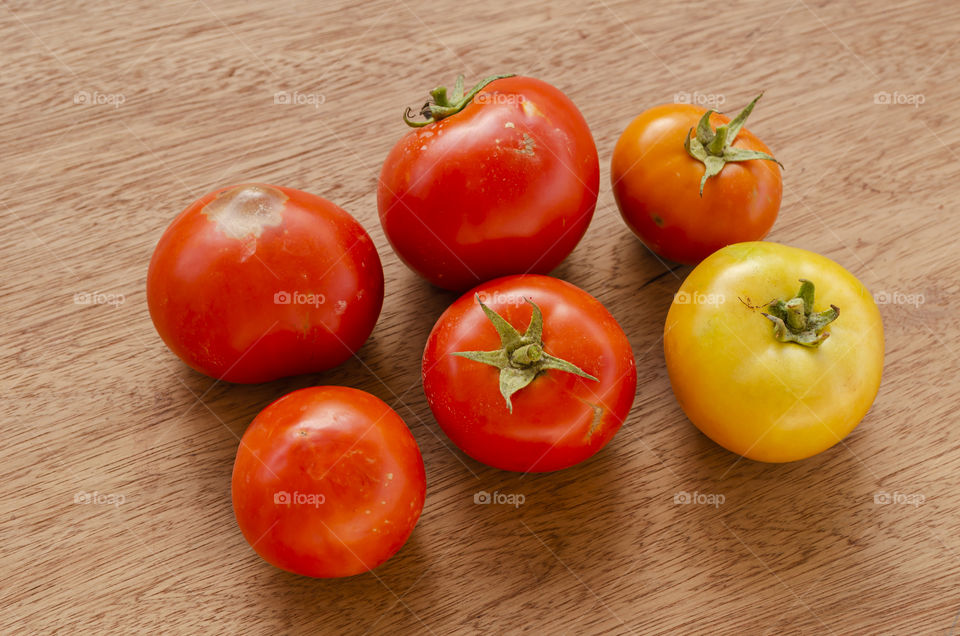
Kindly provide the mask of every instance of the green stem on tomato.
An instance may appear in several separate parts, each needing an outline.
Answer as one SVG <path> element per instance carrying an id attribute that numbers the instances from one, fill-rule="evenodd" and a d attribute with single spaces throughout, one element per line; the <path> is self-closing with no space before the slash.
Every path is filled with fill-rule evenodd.
<path id="1" fill-rule="evenodd" d="M 422 127 L 459 112 L 469 104 L 477 94 L 481 90 L 490 83 L 498 79 L 513 77 L 515 74 L 505 74 L 489 76 L 475 85 L 468 93 L 464 94 L 464 77 L 461 73 L 457 77 L 452 97 L 447 95 L 447 87 L 439 86 L 430 91 L 431 100 L 425 103 L 418 113 L 414 112 L 412 108 L 407 108 L 404 113 L 403 118 L 406 124 L 412 127 Z M 416 121 L 411 118 L 418 114 L 423 117 L 425 121 Z"/>
<path id="2" fill-rule="evenodd" d="M 528 385 L 542 372 L 553 369 L 570 373 L 595 381 L 599 380 L 573 364 L 544 352 L 542 340 L 543 322 L 542 312 L 537 305 L 528 299 L 524 299 L 533 307 L 533 314 L 525 333 L 521 334 L 501 316 L 485 305 L 477 295 L 477 301 L 499 335 L 501 342 L 501 348 L 490 351 L 469 351 L 455 352 L 451 354 L 496 367 L 500 370 L 499 387 L 508 409 L 512 413 L 511 396 Z"/>
<path id="3" fill-rule="evenodd" d="M 779 161 L 769 154 L 759 151 L 733 147 L 732 145 L 757 102 L 764 93 L 761 93 L 731 121 L 727 124 L 719 126 L 714 131 L 710 125 L 710 117 L 715 111 L 707 110 L 700 119 L 696 128 L 696 133 L 691 136 L 692 128 L 688 133 L 684 146 L 689 155 L 705 164 L 705 171 L 700 183 L 700 196 L 702 196 L 704 186 L 709 178 L 719 173 L 727 163 L 759 159 L 772 161 L 783 167 Z"/>
<path id="4" fill-rule="evenodd" d="M 773 300 L 767 307 L 769 313 L 762 314 L 774 323 L 773 336 L 781 342 L 792 342 L 809 347 L 817 347 L 829 337 L 829 333 L 823 330 L 827 325 L 835 320 L 839 314 L 839 308 L 832 304 L 829 309 L 819 312 L 813 312 L 815 289 L 811 281 L 800 278 L 801 286 L 796 296 L 785 301 L 781 299 Z"/>

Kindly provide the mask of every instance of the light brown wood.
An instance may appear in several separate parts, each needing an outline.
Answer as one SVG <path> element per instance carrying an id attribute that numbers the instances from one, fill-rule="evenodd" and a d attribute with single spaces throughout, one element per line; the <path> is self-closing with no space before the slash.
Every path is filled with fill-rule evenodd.
<path id="1" fill-rule="evenodd" d="M 336 4 L 186 0 L 178 2 L 4 3 L 0 10 L 3 92 L 0 209 L 7 229 L 0 249 L 3 417 L 0 456 L 0 633 L 437 633 L 889 634 L 960 633 L 960 430 L 957 417 L 958 322 L 947 313 L 958 292 L 960 129 L 949 115 L 960 101 L 960 3 L 927 1 L 836 3 L 788 0 L 671 5 L 650 1 L 426 3 L 391 0 Z M 511 70 L 551 81 L 578 104 L 592 128 L 601 157 L 602 189 L 595 219 L 582 243 L 554 273 L 596 295 L 621 320 L 637 355 L 640 388 L 629 421 L 609 446 L 585 464 L 556 474 L 523 477 L 484 467 L 458 453 L 435 425 L 419 385 L 419 357 L 431 323 L 455 297 L 422 283 L 392 253 L 377 222 L 375 188 L 381 160 L 405 130 L 399 113 L 462 71 L 469 79 Z M 903 301 L 883 305 L 888 351 L 883 383 L 873 410 L 843 445 L 799 464 L 769 465 L 739 460 L 704 437 L 684 418 L 669 389 L 661 345 L 662 320 L 687 267 L 668 271 L 624 228 L 608 188 L 609 160 L 615 139 L 633 116 L 680 93 L 724 97 L 723 109 L 737 110 L 762 89 L 766 91 L 749 124 L 786 165 L 783 207 L 770 239 L 823 252 L 853 271 L 870 289 Z M 249 387 L 222 385 L 187 369 L 159 341 L 145 308 L 145 273 L 153 247 L 173 215 L 214 186 L 249 180 L 278 183 L 323 195 L 351 211 L 372 234 L 385 265 L 387 300 L 376 330 L 359 357 L 328 373 Z M 346 580 L 308 580 L 276 570 L 259 559 L 239 534 L 230 507 L 229 480 L 239 435 L 261 407 L 292 389 L 320 383 L 352 385 L 375 393 L 401 412 L 422 447 L 428 478 L 427 507 L 408 545 L 380 570 Z M 473 494 L 480 490 L 525 494 L 522 508 L 474 505 Z M 680 491 L 725 495 L 720 507 L 674 504 Z M 923 496 L 922 505 L 874 503 L 878 492 Z M 114 495 L 113 505 L 74 503 L 80 492 Z M 314 104 L 274 104 L 277 91 L 298 92 Z M 874 103 L 879 92 L 922 104 Z"/>

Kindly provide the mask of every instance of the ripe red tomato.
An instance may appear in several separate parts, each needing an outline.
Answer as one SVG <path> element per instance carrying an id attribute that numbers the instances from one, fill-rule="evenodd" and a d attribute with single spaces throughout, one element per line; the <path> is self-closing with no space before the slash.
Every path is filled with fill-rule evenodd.
<path id="1" fill-rule="evenodd" d="M 155 248 L 147 279 L 148 305 L 155 327 L 168 347 L 191 367 L 214 378 L 241 383 L 255 383 L 298 374 L 323 371 L 346 360 L 367 340 L 379 315 L 383 298 L 383 274 L 379 256 L 369 236 L 353 217 L 329 201 L 306 192 L 265 184 L 245 184 L 215 190 L 193 203 L 172 222 Z"/>
<path id="2" fill-rule="evenodd" d="M 410 267 L 433 284 L 446 289 L 463 290 L 500 275 L 551 271 L 573 250 L 587 229 L 595 208 L 599 185 L 599 168 L 596 147 L 585 120 L 570 99 L 550 84 L 528 77 L 502 76 L 462 96 L 462 77 L 451 99 L 443 88 L 433 90 L 433 104 L 424 107 L 429 123 L 407 133 L 390 152 L 381 171 L 378 189 L 378 207 L 382 226 L 397 255 Z"/>
<path id="3" fill-rule="evenodd" d="M 638 116 L 621 135 L 614 150 L 611 169 L 613 193 L 625 222 L 647 247 L 664 259 L 694 265 L 727 244 L 763 239 L 770 230 L 778 214 L 782 193 L 780 169 L 766 145 L 742 126 L 757 100 L 756 99 L 731 123 L 727 117 L 690 104 L 667 104 L 650 109 Z M 719 168 L 719 174 L 704 176 Z"/>
<path id="4" fill-rule="evenodd" d="M 544 472 L 565 468 L 589 458 L 610 441 L 625 420 L 636 392 L 636 368 L 629 341 L 612 315 L 595 298 L 571 284 L 544 275 L 506 276 L 479 286 L 453 303 L 441 316 L 429 336 L 423 356 L 422 371 L 424 389 L 433 414 L 450 439 L 467 454 L 484 463 L 501 469 L 528 472 Z"/>
<path id="5" fill-rule="evenodd" d="M 232 479 L 233 510 L 245 539 L 263 559 L 284 570 L 313 577 L 342 577 L 361 573 L 379 566 L 399 550 L 408 539 L 422 511 L 425 495 L 425 472 L 419 448 L 400 416 L 382 401 L 366 392 L 346 387 L 326 386 L 297 390 L 270 404 L 255 418 L 243 436 L 236 457 Z"/>

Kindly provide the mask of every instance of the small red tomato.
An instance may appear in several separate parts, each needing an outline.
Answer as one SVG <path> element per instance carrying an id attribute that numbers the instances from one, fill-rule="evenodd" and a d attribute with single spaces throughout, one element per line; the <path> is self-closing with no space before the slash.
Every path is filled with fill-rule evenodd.
<path id="1" fill-rule="evenodd" d="M 624 422 L 635 398 L 636 370 L 631 347 L 621 327 L 600 302 L 582 290 L 559 279 L 537 275 L 503 277 L 481 285 L 456 301 L 444 312 L 429 335 L 422 361 L 423 386 L 431 409 L 442 429 L 466 454 L 491 466 L 512 471 L 543 472 L 566 468 L 587 459 L 607 444 Z"/>
<path id="2" fill-rule="evenodd" d="M 573 250 L 587 229 L 594 212 L 599 188 L 599 167 L 596 147 L 586 122 L 571 100 L 551 85 L 530 77 L 496 76 L 483 81 L 464 96 L 462 75 L 451 97 L 442 86 L 432 91 L 432 101 L 423 108 L 424 122 L 405 121 L 418 128 L 406 134 L 391 151 L 382 167 L 377 194 L 381 224 L 396 253 L 408 266 L 436 286 L 462 291 L 488 279 L 508 274 L 550 272 Z"/>
<path id="3" fill-rule="evenodd" d="M 766 145 L 743 126 L 759 96 L 731 122 L 727 117 L 690 104 L 668 104 L 649 109 L 636 118 L 621 135 L 614 150 L 611 169 L 613 192 L 622 216 L 629 227 L 653 252 L 666 259 L 686 264 L 695 264 L 728 244 L 762 239 L 770 230 L 778 214 L 782 193 L 781 171 Z"/>
<path id="4" fill-rule="evenodd" d="M 376 568 L 399 550 L 410 536 L 422 511 L 425 497 L 425 472 L 419 448 L 400 416 L 381 400 L 365 392 L 347 387 L 325 386 L 297 390 L 270 404 L 254 419 L 241 440 L 233 469 L 232 496 L 234 513 L 245 539 L 263 559 L 278 567 L 297 574 L 324 578 L 349 576 Z"/>
<path id="5" fill-rule="evenodd" d="M 154 251 L 147 278 L 148 305 L 155 327 L 168 347 L 191 367 L 214 378 L 240 383 L 264 382 L 286 376 L 323 371 L 345 361 L 367 340 L 379 316 L 383 298 L 383 273 L 377 250 L 360 224 L 341 208 L 318 196 L 289 188 L 260 184 L 245 184 L 216 190 L 193 203 L 170 224 Z"/>

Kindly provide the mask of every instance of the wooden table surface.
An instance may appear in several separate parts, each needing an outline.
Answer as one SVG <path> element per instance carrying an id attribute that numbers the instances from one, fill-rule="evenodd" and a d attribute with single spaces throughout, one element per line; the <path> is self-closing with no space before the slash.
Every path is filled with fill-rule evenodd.
<path id="1" fill-rule="evenodd" d="M 819 0 L 665 4 L 646 0 L 468 2 L 387 0 L 350 4 L 218 1 L 46 3 L 7 0 L 0 9 L 2 172 L 0 209 L 7 228 L 0 251 L 3 421 L 0 454 L 0 633 L 371 633 L 904 634 L 960 634 L 960 438 L 957 379 L 960 327 L 947 313 L 959 290 L 960 127 L 950 118 L 960 99 L 960 3 L 932 1 L 827 3 Z M 399 114 L 462 71 L 469 81 L 499 71 L 542 77 L 568 94 L 585 114 L 600 151 L 602 188 L 594 221 L 574 253 L 553 273 L 595 294 L 621 322 L 635 350 L 640 385 L 628 422 L 605 450 L 581 465 L 555 474 L 521 476 L 484 467 L 455 450 L 431 418 L 418 377 L 425 334 L 455 295 L 429 287 L 397 261 L 377 221 L 375 189 L 381 161 L 405 130 Z M 888 346 L 883 382 L 873 409 L 845 443 L 807 461 L 777 466 L 741 460 L 712 443 L 689 423 L 672 397 L 660 340 L 666 310 L 688 267 L 665 268 L 625 229 L 609 191 L 609 162 L 615 139 L 633 116 L 655 104 L 686 98 L 736 111 L 761 89 L 767 91 L 748 124 L 785 164 L 783 206 L 769 239 L 823 252 L 855 273 L 880 299 Z M 144 280 L 152 249 L 171 219 L 191 201 L 217 186 L 251 180 L 282 184 L 328 197 L 356 216 L 371 233 L 385 266 L 387 301 L 374 333 L 357 357 L 333 371 L 254 386 L 228 386 L 191 371 L 166 349 L 149 321 Z M 341 580 L 311 580 L 276 570 L 251 551 L 232 518 L 229 481 L 239 437 L 259 409 L 290 390 L 316 384 L 343 384 L 368 390 L 398 409 L 421 446 L 427 471 L 428 499 L 418 526 L 403 551 L 375 572 Z M 479 490 L 525 495 L 522 507 L 473 504 Z M 724 495 L 719 506 L 673 503 L 681 492 Z M 300 95 L 293 104 L 274 104 L 279 91 Z"/>

